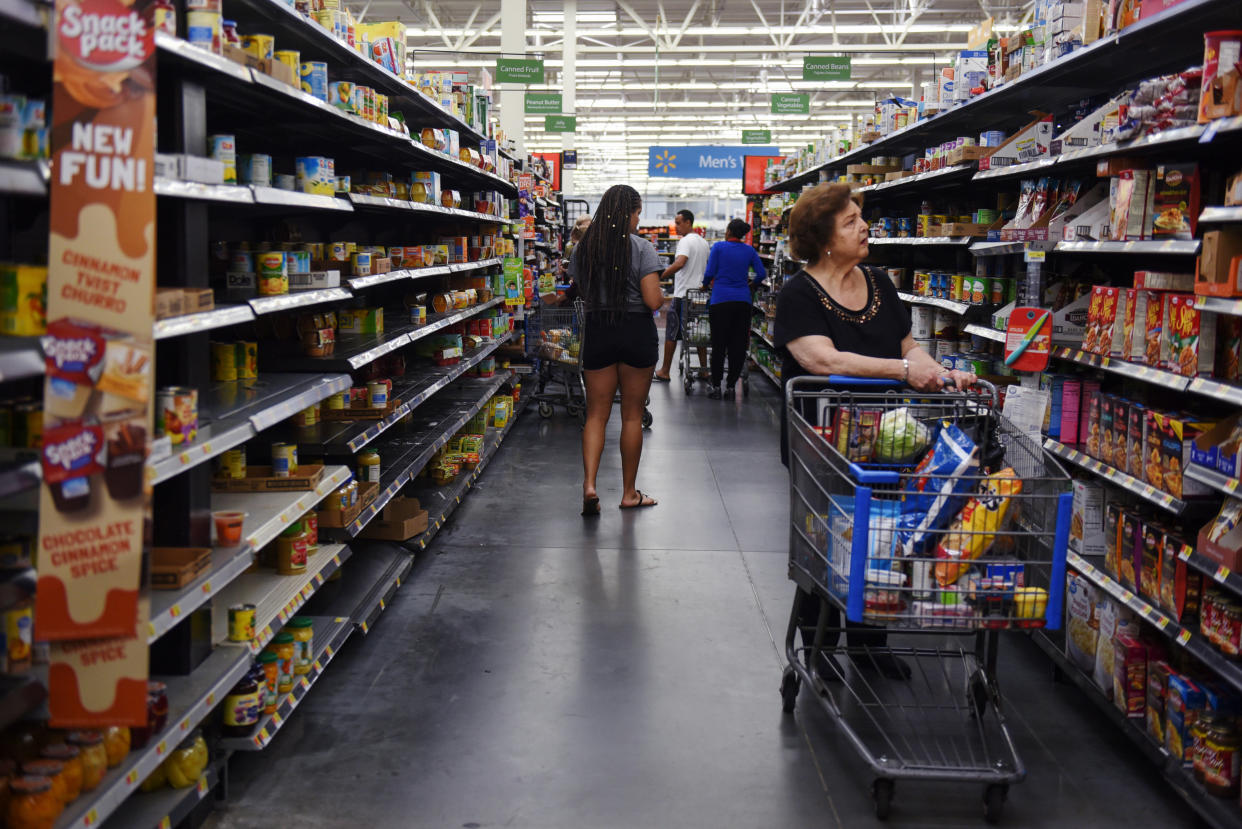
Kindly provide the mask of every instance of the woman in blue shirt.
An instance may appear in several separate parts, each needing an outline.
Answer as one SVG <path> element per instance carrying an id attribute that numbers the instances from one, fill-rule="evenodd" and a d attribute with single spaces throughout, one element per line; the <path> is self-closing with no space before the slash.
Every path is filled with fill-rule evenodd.
<path id="1" fill-rule="evenodd" d="M 727 353 L 729 370 L 725 389 L 731 397 L 746 356 L 752 315 L 751 289 L 766 280 L 766 271 L 754 248 L 742 240 L 750 231 L 750 224 L 735 218 L 727 225 L 725 241 L 716 243 L 711 249 L 705 271 L 704 286 L 711 289 L 709 313 L 711 332 L 711 378 L 708 396 L 715 399 L 722 398 L 721 382 L 724 377 L 724 361 Z M 756 276 L 754 283 L 748 277 L 752 268 Z"/>

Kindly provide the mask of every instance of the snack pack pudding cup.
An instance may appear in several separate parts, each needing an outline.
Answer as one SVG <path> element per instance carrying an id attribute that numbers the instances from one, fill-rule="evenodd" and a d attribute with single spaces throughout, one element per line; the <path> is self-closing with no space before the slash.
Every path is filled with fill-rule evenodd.
<path id="1" fill-rule="evenodd" d="M 212 514 L 214 522 L 216 535 L 216 546 L 224 547 L 240 545 L 241 542 L 243 525 L 247 513 L 239 511 L 214 511 Z"/>

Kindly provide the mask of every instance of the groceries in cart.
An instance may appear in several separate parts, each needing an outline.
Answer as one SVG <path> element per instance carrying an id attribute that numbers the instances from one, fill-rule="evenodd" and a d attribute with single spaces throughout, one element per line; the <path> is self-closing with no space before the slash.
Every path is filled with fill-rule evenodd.
<path id="1" fill-rule="evenodd" d="M 539 357 L 546 359 L 575 364 L 578 360 L 580 343 L 578 338 L 571 329 L 563 328 L 554 328 L 543 331 L 542 338 L 538 352 Z"/>

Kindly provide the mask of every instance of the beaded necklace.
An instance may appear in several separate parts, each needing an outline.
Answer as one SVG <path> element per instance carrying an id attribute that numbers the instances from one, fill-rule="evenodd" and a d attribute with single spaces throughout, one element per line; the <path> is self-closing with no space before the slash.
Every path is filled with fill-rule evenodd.
<path id="1" fill-rule="evenodd" d="M 807 272 L 806 276 L 815 287 L 822 305 L 843 320 L 847 322 L 858 324 L 866 323 L 875 318 L 881 308 L 882 300 L 881 294 L 876 288 L 873 276 L 869 268 L 861 268 L 867 283 L 869 300 L 865 307 L 858 311 L 851 311 L 842 307 L 834 301 L 820 283 Z"/>

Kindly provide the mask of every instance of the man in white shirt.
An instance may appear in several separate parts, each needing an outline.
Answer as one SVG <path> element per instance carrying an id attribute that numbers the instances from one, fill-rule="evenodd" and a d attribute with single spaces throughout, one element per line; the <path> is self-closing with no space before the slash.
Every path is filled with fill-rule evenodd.
<path id="1" fill-rule="evenodd" d="M 677 342 L 682 338 L 681 323 L 687 290 L 701 288 L 710 249 L 705 239 L 693 230 L 694 216 L 692 212 L 683 209 L 675 215 L 674 226 L 680 237 L 672 264 L 663 272 L 662 278 L 674 277 L 673 302 L 666 314 L 666 322 L 663 364 L 654 374 L 655 381 L 666 382 L 670 381 L 670 371 Z M 699 369 L 705 370 L 707 363 L 705 346 L 699 346 Z"/>

